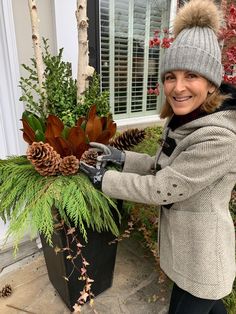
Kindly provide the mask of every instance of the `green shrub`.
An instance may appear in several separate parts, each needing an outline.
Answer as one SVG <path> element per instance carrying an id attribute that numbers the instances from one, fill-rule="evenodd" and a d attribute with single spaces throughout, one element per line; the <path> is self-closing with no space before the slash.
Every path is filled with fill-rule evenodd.
<path id="1" fill-rule="evenodd" d="M 65 125 L 70 127 L 74 126 L 79 117 L 87 115 L 91 106 L 95 104 L 98 116 L 107 116 L 109 113 L 109 92 L 105 91 L 101 92 L 100 85 L 100 79 L 98 74 L 94 73 L 89 87 L 85 92 L 84 96 L 77 100 L 77 81 L 72 76 L 72 70 L 71 63 L 62 60 L 63 48 L 59 50 L 59 54 L 55 56 L 51 55 L 49 51 L 48 39 L 43 39 L 43 60 L 45 67 L 44 75 L 45 79 L 43 86 L 45 93 L 40 90 L 39 86 L 35 58 L 31 59 L 32 64 L 29 66 L 22 64 L 28 75 L 28 77 L 21 77 L 19 83 L 22 93 L 20 100 L 24 102 L 26 110 L 34 113 L 38 116 L 46 120 L 48 113 L 57 116 Z M 47 111 L 45 116 L 44 107 L 45 102 Z"/>

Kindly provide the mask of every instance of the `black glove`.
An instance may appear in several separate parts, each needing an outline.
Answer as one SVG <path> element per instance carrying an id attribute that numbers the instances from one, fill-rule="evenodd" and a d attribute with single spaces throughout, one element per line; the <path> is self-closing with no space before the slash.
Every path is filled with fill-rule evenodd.
<path id="1" fill-rule="evenodd" d="M 111 146 L 107 146 L 103 144 L 95 142 L 90 142 L 89 145 L 97 150 L 102 152 L 102 155 L 101 155 L 97 157 L 97 161 L 101 163 L 102 164 L 108 162 L 110 162 L 119 166 L 123 167 L 125 160 L 125 153 Z"/>
<path id="2" fill-rule="evenodd" d="M 98 169 L 94 167 L 90 166 L 87 164 L 81 161 L 79 169 L 88 176 L 90 180 L 94 186 L 96 188 L 101 190 L 102 188 L 102 182 L 104 174 L 107 170 L 108 169 L 102 168 Z"/>

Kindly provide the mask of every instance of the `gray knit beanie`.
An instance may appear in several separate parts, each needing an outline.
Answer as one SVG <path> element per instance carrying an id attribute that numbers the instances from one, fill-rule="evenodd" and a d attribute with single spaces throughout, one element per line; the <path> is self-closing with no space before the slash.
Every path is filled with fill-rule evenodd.
<path id="1" fill-rule="evenodd" d="M 221 19 L 221 13 L 212 0 L 192 0 L 179 10 L 174 22 L 174 33 L 175 39 L 170 48 L 166 49 L 161 66 L 161 78 L 163 83 L 165 74 L 165 73 L 176 70 L 186 70 L 196 72 L 210 81 L 218 87 L 221 85 L 223 70 L 222 72 L 221 52 L 216 35 L 220 27 Z"/>

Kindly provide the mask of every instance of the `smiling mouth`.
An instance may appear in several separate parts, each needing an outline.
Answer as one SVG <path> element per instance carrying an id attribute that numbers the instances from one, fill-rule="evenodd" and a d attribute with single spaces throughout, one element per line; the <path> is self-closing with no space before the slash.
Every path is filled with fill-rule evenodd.
<path id="1" fill-rule="evenodd" d="M 188 96 L 184 97 L 173 97 L 174 100 L 178 102 L 183 102 L 188 100 L 191 99 L 191 96 Z"/>

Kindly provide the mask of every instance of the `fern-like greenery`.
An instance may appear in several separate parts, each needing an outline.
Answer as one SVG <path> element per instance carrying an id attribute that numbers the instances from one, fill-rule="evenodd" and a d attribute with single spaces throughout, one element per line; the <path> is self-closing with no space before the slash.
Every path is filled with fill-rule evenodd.
<path id="1" fill-rule="evenodd" d="M 58 176 L 44 177 L 37 173 L 33 167 L 28 161 L 25 156 L 18 156 L 4 160 L 0 160 L 0 216 L 4 221 L 9 220 L 9 226 L 6 237 L 13 236 L 15 245 L 15 251 L 20 240 L 27 230 L 34 236 L 37 231 L 44 236 L 49 244 L 52 245 L 52 236 L 54 229 L 54 218 L 51 210 L 57 208 L 58 213 L 68 226 L 73 225 L 79 228 L 87 242 L 87 228 L 91 228 L 100 232 L 106 230 L 110 230 L 114 235 L 118 235 L 119 231 L 114 218 L 111 212 L 112 207 L 121 218 L 115 203 L 101 192 L 95 189 L 90 182 L 87 177 L 80 173 L 72 176 Z"/>

